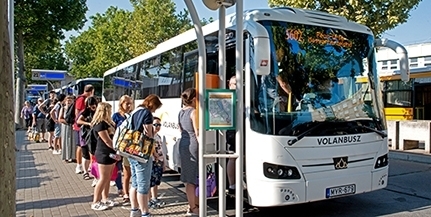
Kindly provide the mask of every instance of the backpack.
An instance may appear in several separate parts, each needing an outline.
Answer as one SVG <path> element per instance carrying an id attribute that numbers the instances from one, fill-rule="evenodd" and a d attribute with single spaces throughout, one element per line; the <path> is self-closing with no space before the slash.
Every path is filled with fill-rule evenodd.
<path id="1" fill-rule="evenodd" d="M 86 140 L 89 138 L 87 138 L 91 132 L 90 132 L 92 128 L 88 126 L 82 125 L 78 125 L 80 128 L 80 134 L 81 138 L 84 143 L 83 145 L 90 145 L 91 140 L 89 141 Z M 91 122 L 92 118 L 92 115 L 91 115 L 87 117 L 83 117 L 87 120 L 84 121 Z M 78 118 L 83 114 L 85 110 L 81 112 L 80 112 L 78 116 L 75 121 L 77 122 Z"/>
<path id="2" fill-rule="evenodd" d="M 75 113 L 75 103 L 78 98 L 82 97 L 84 96 L 78 96 L 72 104 L 68 107 L 66 111 L 65 118 L 64 118 L 67 124 L 71 125 L 75 123 L 76 116 Z"/>
<path id="3" fill-rule="evenodd" d="M 86 145 L 90 148 L 89 149 L 90 154 L 94 155 L 96 150 L 97 144 L 98 135 L 97 137 L 96 134 L 97 132 L 94 131 L 93 128 L 91 128 L 86 135 L 85 140 Z"/>

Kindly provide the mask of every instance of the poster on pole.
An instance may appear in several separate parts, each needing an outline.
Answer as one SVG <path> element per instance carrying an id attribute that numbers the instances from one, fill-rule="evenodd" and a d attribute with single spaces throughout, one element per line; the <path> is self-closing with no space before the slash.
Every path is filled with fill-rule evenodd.
<path id="1" fill-rule="evenodd" d="M 205 114 L 206 130 L 227 130 L 236 129 L 236 91 L 227 89 L 207 89 L 205 97 L 206 97 L 206 105 Z"/>

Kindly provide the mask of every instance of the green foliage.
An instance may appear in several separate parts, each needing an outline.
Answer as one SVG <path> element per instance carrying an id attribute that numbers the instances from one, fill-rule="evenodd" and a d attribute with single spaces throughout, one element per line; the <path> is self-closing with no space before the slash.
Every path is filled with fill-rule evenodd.
<path id="1" fill-rule="evenodd" d="M 65 49 L 67 56 L 71 63 L 70 73 L 76 78 L 95 77 L 102 77 L 104 72 L 109 69 L 120 63 L 130 59 L 132 57 L 128 48 L 130 30 L 128 24 L 131 19 L 131 12 L 114 7 L 110 7 L 104 14 L 97 14 L 91 17 L 92 23 L 91 27 L 87 30 L 83 32 L 78 36 L 72 37 L 66 42 Z"/>
<path id="2" fill-rule="evenodd" d="M 64 54 L 64 51 L 59 41 L 58 40 L 55 44 L 50 46 L 48 50 L 42 51 L 27 52 L 25 55 L 26 67 L 30 69 L 39 69 L 62 70 L 67 70 L 68 68 Z M 26 79 L 28 84 L 31 83 L 36 83 L 31 80 L 32 75 L 31 74 L 31 70 L 28 70 L 26 74 Z M 41 83 L 46 83 L 45 81 L 41 81 Z"/>
<path id="3" fill-rule="evenodd" d="M 131 0 L 134 10 L 131 12 L 112 7 L 107 10 L 104 14 L 97 14 L 91 18 L 91 27 L 78 36 L 72 37 L 66 42 L 65 50 L 67 57 L 71 63 L 70 73 L 77 78 L 88 77 L 102 77 L 104 72 L 124 62 L 142 54 L 156 47 L 160 43 L 193 27 L 192 26 L 186 10 L 176 14 L 175 11 L 175 4 L 170 0 Z M 206 24 L 213 19 L 202 21 Z"/>
<path id="4" fill-rule="evenodd" d="M 15 28 L 17 33 L 22 33 L 25 49 L 31 52 L 37 52 L 45 49 L 54 44 L 59 40 L 64 39 L 64 31 L 77 30 L 83 27 L 86 20 L 85 16 L 86 10 L 87 12 L 86 0 L 39 0 L 35 1 L 19 0 L 15 0 Z"/>
<path id="5" fill-rule="evenodd" d="M 323 11 L 334 14 L 343 16 L 352 21 L 360 23 L 367 26 L 372 29 L 373 32 L 376 36 L 380 36 L 383 32 L 394 28 L 398 25 L 404 23 L 408 20 L 410 11 L 416 7 L 423 0 L 347 0 L 272 0 L 268 0 L 268 2 L 271 7 L 282 6 L 287 6 L 315 10 Z"/>
<path id="6" fill-rule="evenodd" d="M 184 10 L 178 14 L 175 14 L 175 4 L 170 0 L 133 0 L 132 2 L 134 9 L 131 22 L 130 23 L 130 29 L 133 29 L 130 34 L 129 48 L 133 56 L 138 56 L 156 47 L 160 43 L 182 32 L 191 28 L 190 21 L 188 18 L 188 12 Z"/>
<path id="7" fill-rule="evenodd" d="M 15 32 L 17 52 L 17 56 L 18 76 L 29 83 L 31 82 L 31 69 L 35 68 L 44 69 L 67 69 L 62 49 L 60 45 L 59 41 L 64 38 L 64 31 L 77 30 L 83 27 L 86 20 L 85 15 L 87 9 L 86 0 L 39 0 L 35 1 L 21 0 L 15 0 L 14 10 Z M 17 99 L 21 101 L 24 99 Z"/>

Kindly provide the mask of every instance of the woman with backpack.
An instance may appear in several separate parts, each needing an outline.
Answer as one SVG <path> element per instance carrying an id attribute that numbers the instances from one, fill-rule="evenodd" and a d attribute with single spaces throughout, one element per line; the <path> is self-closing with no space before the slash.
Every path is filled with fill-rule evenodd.
<path id="1" fill-rule="evenodd" d="M 122 160 L 117 162 L 117 166 L 119 171 L 117 178 L 115 181 L 118 191 L 119 196 L 123 198 L 123 205 L 130 203 L 129 194 L 131 174 L 131 171 L 129 162 L 127 158 L 122 158 Z M 133 109 L 133 101 L 131 97 L 127 95 L 123 95 L 119 101 L 119 111 L 113 114 L 112 118 L 115 123 L 117 129 L 127 117 L 127 116 Z M 123 171 L 123 178 L 121 175 L 121 171 Z"/>
<path id="2" fill-rule="evenodd" d="M 78 115 L 77 119 L 77 123 L 80 128 L 80 133 L 81 137 L 80 139 L 80 143 L 82 154 L 82 168 L 84 169 L 83 178 L 85 180 L 89 180 L 91 179 L 88 172 L 90 164 L 91 157 L 90 154 L 90 150 L 89 148 L 91 144 L 87 144 L 86 139 L 87 136 L 90 131 L 91 127 L 91 122 L 96 110 L 98 103 L 98 102 L 97 98 L 93 97 L 89 97 L 85 99 L 85 104 L 86 106 L 84 110 Z"/>

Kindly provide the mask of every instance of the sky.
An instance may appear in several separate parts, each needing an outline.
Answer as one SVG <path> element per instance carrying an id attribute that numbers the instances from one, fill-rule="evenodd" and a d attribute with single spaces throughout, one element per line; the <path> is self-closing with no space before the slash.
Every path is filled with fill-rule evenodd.
<path id="1" fill-rule="evenodd" d="M 429 8 L 431 8 L 431 0 L 422 0 L 418 7 L 410 12 L 410 19 L 405 23 L 400 25 L 395 28 L 384 33 L 382 36 L 389 39 L 394 40 L 404 45 L 426 42 L 431 42 L 431 17 L 429 14 Z M 92 15 L 99 13 L 103 13 L 111 6 L 115 6 L 122 9 L 132 10 L 132 6 L 128 0 L 87 0 L 88 9 L 87 16 L 87 20 Z M 213 17 L 214 19 L 218 19 L 218 12 L 207 9 L 201 0 L 193 0 L 200 19 Z M 244 9 L 251 9 L 268 8 L 267 0 L 244 0 Z M 177 11 L 181 11 L 186 8 L 183 0 L 173 0 L 177 7 Z M 235 11 L 235 6 L 227 9 L 227 14 L 234 13 Z M 73 32 L 66 33 L 66 37 L 72 35 L 76 35 L 79 33 Z M 91 21 L 87 21 L 85 29 L 87 28 Z"/>

